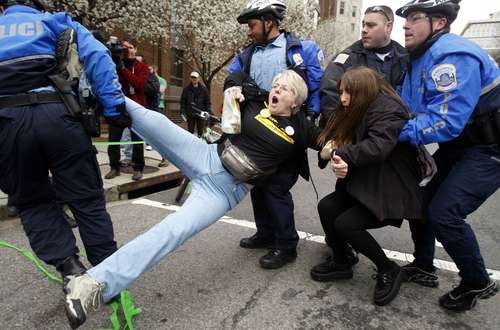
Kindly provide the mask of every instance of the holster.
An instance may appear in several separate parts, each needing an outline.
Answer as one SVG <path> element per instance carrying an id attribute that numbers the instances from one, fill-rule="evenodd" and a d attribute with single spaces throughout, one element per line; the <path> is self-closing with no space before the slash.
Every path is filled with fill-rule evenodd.
<path id="1" fill-rule="evenodd" d="M 56 74 L 48 76 L 57 92 L 71 115 L 77 117 L 81 115 L 82 111 L 79 103 L 75 95 L 74 95 L 72 87 L 69 81 L 65 79 L 65 77 L 61 74 Z"/>
<path id="2" fill-rule="evenodd" d="M 481 144 L 500 144 L 500 109 L 495 110 L 475 116 L 473 116 L 469 121 L 458 139 L 461 144 L 465 146 L 469 146 Z"/>
<path id="3" fill-rule="evenodd" d="M 234 177 L 243 182 L 247 182 L 261 176 L 267 174 L 258 168 L 258 167 L 251 159 L 246 156 L 244 152 L 230 142 L 228 138 L 224 142 L 224 148 L 221 154 L 220 159 L 224 166 Z"/>

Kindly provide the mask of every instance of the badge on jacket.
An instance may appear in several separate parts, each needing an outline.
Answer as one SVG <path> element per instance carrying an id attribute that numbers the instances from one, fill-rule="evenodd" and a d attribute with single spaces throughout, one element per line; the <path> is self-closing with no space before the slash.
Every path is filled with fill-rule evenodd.
<path id="1" fill-rule="evenodd" d="M 334 59 L 334 63 L 345 64 L 350 55 L 349 54 L 341 53 L 342 54 L 338 54 L 336 58 Z"/>
<path id="2" fill-rule="evenodd" d="M 437 66 L 432 72 L 432 78 L 436 86 L 436 89 L 441 92 L 447 92 L 456 88 L 458 84 L 457 85 L 456 69 L 455 65 L 451 64 L 443 64 Z"/>
<path id="3" fill-rule="evenodd" d="M 292 57 L 294 61 L 296 66 L 298 66 L 302 64 L 304 62 L 302 57 L 300 53 L 294 53 Z"/>

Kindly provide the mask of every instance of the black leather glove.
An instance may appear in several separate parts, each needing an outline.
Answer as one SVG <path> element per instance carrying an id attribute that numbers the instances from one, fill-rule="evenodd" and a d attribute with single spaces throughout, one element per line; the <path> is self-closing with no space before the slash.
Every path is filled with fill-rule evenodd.
<path id="1" fill-rule="evenodd" d="M 125 110 L 125 104 L 123 103 L 116 106 L 116 109 L 120 114 L 113 116 L 111 116 L 105 117 L 107 123 L 110 125 L 117 127 L 123 128 L 130 127 L 132 123 L 132 121 L 130 117 L 126 111 Z"/>
<path id="2" fill-rule="evenodd" d="M 319 115 L 319 114 L 315 113 L 317 112 L 311 111 L 307 111 L 306 116 L 306 118 L 310 121 L 314 122 Z"/>
<path id="3" fill-rule="evenodd" d="M 263 101 L 267 100 L 268 96 L 269 96 L 269 92 L 260 88 L 256 83 L 250 82 L 243 82 L 242 85 L 242 92 L 245 97 L 251 100 L 263 100 Z"/>

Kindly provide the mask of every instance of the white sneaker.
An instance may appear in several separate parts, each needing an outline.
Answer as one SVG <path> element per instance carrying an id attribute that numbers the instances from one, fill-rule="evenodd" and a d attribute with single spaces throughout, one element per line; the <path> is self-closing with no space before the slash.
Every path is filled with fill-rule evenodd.
<path id="1" fill-rule="evenodd" d="M 148 145 L 147 147 L 146 145 L 146 149 L 147 151 L 151 151 L 154 149 L 152 147 Z"/>
<path id="2" fill-rule="evenodd" d="M 75 276 L 71 275 L 67 277 L 68 282 L 65 287 L 65 292 L 67 292 L 65 302 L 65 306 L 66 314 L 72 329 L 76 329 L 85 322 L 90 306 L 95 310 L 99 308 L 102 301 L 102 291 L 104 288 L 104 284 L 99 283 L 88 274 L 82 274 L 84 275 Z"/>

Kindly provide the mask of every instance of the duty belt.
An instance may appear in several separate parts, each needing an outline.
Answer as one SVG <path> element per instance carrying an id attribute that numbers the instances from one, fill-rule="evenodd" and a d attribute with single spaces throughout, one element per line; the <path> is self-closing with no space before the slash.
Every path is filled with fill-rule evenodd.
<path id="1" fill-rule="evenodd" d="M 49 93 L 31 93 L 19 94 L 8 96 L 0 97 L 0 108 L 17 107 L 22 106 L 26 106 L 40 104 L 55 103 L 62 102 L 62 100 L 58 94 L 54 92 Z"/>

